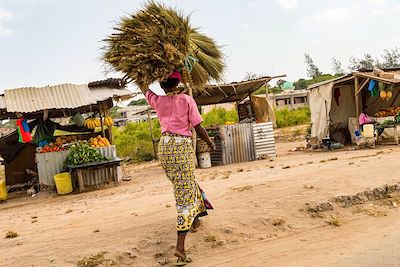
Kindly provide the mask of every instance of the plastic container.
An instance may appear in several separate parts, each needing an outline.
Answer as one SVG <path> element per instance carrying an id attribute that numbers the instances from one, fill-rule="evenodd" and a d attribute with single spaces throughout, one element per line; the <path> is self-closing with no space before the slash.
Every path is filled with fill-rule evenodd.
<path id="1" fill-rule="evenodd" d="M 81 114 L 80 113 L 76 113 L 72 118 L 72 119 L 75 123 L 78 126 L 82 127 L 84 124 L 85 120 Z"/>
<path id="2" fill-rule="evenodd" d="M 209 168 L 211 167 L 211 156 L 209 152 L 204 152 L 206 153 L 200 153 L 198 156 L 199 167 L 202 169 Z"/>
<path id="3" fill-rule="evenodd" d="M 62 195 L 71 193 L 73 190 L 71 177 L 69 173 L 67 172 L 63 173 L 55 174 L 54 179 L 56 185 L 57 191 L 58 194 Z"/>
<path id="4" fill-rule="evenodd" d="M 0 201 L 6 200 L 8 197 L 6 185 L 6 183 L 5 179 L 0 179 Z"/>
<path id="5" fill-rule="evenodd" d="M 365 138 L 373 138 L 374 136 L 374 126 L 371 124 L 367 124 L 363 125 L 363 130 L 364 134 L 363 134 Z"/>

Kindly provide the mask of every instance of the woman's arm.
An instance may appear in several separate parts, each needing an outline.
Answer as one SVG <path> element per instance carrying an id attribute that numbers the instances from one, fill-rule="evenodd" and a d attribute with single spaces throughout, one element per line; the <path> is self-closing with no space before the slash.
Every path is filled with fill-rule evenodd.
<path id="1" fill-rule="evenodd" d="M 207 132 L 201 124 L 198 124 L 198 125 L 194 127 L 196 132 L 199 137 L 209 145 L 212 151 L 215 151 L 216 149 L 216 148 L 215 144 L 211 141 L 210 137 L 209 137 Z"/>

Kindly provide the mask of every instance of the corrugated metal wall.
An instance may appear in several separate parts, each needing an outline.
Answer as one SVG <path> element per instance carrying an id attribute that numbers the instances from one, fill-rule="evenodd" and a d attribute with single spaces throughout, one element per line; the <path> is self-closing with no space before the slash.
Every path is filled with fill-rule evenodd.
<path id="1" fill-rule="evenodd" d="M 220 127 L 220 133 L 222 153 L 222 159 L 223 165 L 234 163 L 251 161 L 256 159 L 255 154 L 254 140 L 252 123 L 243 123 L 241 124 L 229 125 Z"/>
<path id="2" fill-rule="evenodd" d="M 273 126 L 272 122 L 268 122 L 264 123 L 258 123 L 253 125 L 253 131 L 255 146 L 255 150 L 256 158 L 258 159 L 262 158 L 266 156 L 271 157 L 276 157 L 275 142 L 273 127 Z"/>
<path id="3" fill-rule="evenodd" d="M 59 173 L 63 171 L 64 162 L 69 152 L 67 151 L 60 151 L 62 152 L 40 153 L 36 154 L 36 160 L 38 169 L 39 179 L 40 183 L 47 186 L 53 187 L 55 186 L 54 179 L 54 175 Z M 97 185 L 102 183 L 107 180 L 107 175 L 104 171 L 101 176 L 97 177 L 91 177 L 86 182 L 85 180 L 85 185 Z M 110 157 L 116 157 L 116 151 L 115 146 L 110 146 L 108 147 L 96 148 L 103 156 Z M 118 170 L 118 177 L 120 177 L 121 170 Z"/>

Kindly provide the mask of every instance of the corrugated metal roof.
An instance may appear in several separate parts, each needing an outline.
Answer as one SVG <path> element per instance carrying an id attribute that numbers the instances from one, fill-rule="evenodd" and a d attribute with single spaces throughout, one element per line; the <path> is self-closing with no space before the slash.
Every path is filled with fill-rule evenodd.
<path id="1" fill-rule="evenodd" d="M 7 90 L 4 91 L 7 108 L 7 112 L 17 112 L 26 113 L 49 109 L 71 109 L 96 103 L 95 99 L 93 99 L 90 89 L 85 85 L 63 84 L 62 85 L 39 87 L 29 87 Z"/>
<path id="2" fill-rule="evenodd" d="M 28 87 L 5 90 L 4 95 L 5 105 L 8 112 L 14 112 L 29 113 L 42 110 L 57 109 L 72 109 L 90 105 L 111 98 L 118 97 L 124 100 L 131 97 L 133 93 L 126 89 L 117 89 L 101 87 L 99 88 L 89 88 L 88 85 L 62 84 L 62 85 L 39 87 Z M 0 99 L 0 107 L 2 106 L 1 97 Z"/>
<path id="3" fill-rule="evenodd" d="M 240 82 L 236 82 L 228 84 L 214 85 L 207 85 L 205 89 L 206 92 L 198 92 L 193 96 L 198 105 L 207 105 L 223 103 L 240 101 L 242 100 L 265 84 L 265 83 L 269 81 L 274 77 L 263 77 L 258 79 Z"/>
<path id="4" fill-rule="evenodd" d="M 97 101 L 103 101 L 111 97 L 114 98 L 120 98 L 122 102 L 123 101 L 126 100 L 130 98 L 134 95 L 134 93 L 127 89 L 122 88 L 122 89 L 111 88 L 103 87 L 97 87 L 95 88 L 90 88 L 91 93 L 94 95 L 94 99 Z"/>

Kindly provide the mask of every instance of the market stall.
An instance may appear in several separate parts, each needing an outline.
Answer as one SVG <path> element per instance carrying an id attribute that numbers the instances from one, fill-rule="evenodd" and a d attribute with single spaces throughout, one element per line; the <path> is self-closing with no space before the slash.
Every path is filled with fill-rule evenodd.
<path id="1" fill-rule="evenodd" d="M 359 117 L 363 109 L 367 109 L 368 114 L 378 122 L 383 123 L 384 133 L 378 131 L 376 126 L 376 136 L 380 136 L 380 140 L 391 139 L 395 139 L 395 131 L 392 125 L 397 124 L 394 119 L 399 110 L 400 104 L 400 69 L 379 70 L 373 70 L 357 71 L 341 77 L 309 86 L 310 94 L 310 104 L 312 128 L 310 140 L 314 143 L 321 143 L 325 140 L 329 139 L 333 142 L 344 144 L 356 143 L 356 138 L 355 131 L 360 129 L 359 124 Z M 383 121 L 393 121 L 389 123 Z"/>
<path id="2" fill-rule="evenodd" d="M 115 183 L 120 175 L 119 161 L 116 157 L 116 150 L 112 143 L 112 132 L 113 122 L 110 116 L 109 110 L 114 104 L 113 100 L 119 101 L 129 99 L 133 93 L 125 88 L 126 82 L 118 79 L 110 79 L 103 81 L 99 81 L 84 85 L 65 84 L 38 88 L 34 87 L 5 90 L 4 95 L 0 97 L 3 104 L 0 114 L 0 119 L 14 119 L 19 130 L 0 139 L 0 153 L 5 162 L 6 185 L 11 187 L 23 184 L 30 186 L 37 182 L 40 186 L 40 190 L 54 190 L 55 186 L 54 176 L 61 172 L 70 170 L 75 188 L 95 188 L 111 181 Z M 75 169 L 91 169 L 90 174 L 78 180 Z M 97 171 L 93 171 L 97 165 Z"/>

